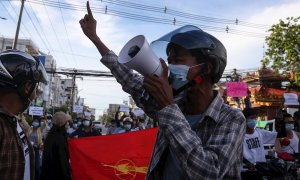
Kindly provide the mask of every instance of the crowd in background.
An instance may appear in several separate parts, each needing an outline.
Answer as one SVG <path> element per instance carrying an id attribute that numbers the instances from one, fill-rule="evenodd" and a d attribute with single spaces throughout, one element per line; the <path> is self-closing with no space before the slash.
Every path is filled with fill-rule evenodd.
<path id="1" fill-rule="evenodd" d="M 53 115 L 39 116 L 33 116 L 32 122 L 28 123 L 25 118 L 24 114 L 21 114 L 19 120 L 20 126 L 24 129 L 27 136 L 34 149 L 35 157 L 35 179 L 55 179 L 59 177 L 63 177 L 66 179 L 71 179 L 70 171 L 68 145 L 67 147 L 67 139 L 74 138 L 80 138 L 84 137 L 114 134 L 143 130 L 150 128 L 156 127 L 157 123 L 144 114 L 137 117 L 131 110 L 128 112 L 123 112 L 117 111 L 114 118 L 109 119 L 108 122 L 104 125 L 99 121 L 95 120 L 94 116 L 83 118 L 77 118 L 72 120 L 71 116 L 59 111 Z M 55 166 L 55 164 L 59 164 L 62 166 Z M 54 157 L 59 156 L 59 159 Z"/>

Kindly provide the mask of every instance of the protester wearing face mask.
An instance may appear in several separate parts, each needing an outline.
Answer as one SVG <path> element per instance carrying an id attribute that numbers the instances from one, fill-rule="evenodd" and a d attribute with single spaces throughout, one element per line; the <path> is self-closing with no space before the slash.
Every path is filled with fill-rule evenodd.
<path id="1" fill-rule="evenodd" d="M 128 117 L 125 117 L 123 120 L 123 127 L 120 128 L 118 132 L 119 133 L 129 132 L 139 130 L 133 127 L 133 122 L 132 118 Z"/>
<path id="2" fill-rule="evenodd" d="M 19 179 L 34 180 L 34 162 L 34 151 L 31 144 L 25 134 L 30 131 L 24 132 L 24 131 L 19 122 L 17 116 L 25 111 L 36 97 L 39 83 L 47 84 L 47 74 L 41 62 L 36 58 L 25 52 L 17 50 L 8 50 L 0 53 L 0 180 L 6 180 Z"/>
<path id="3" fill-rule="evenodd" d="M 115 134 L 119 132 L 117 131 L 119 131 L 121 127 L 117 127 L 117 123 L 115 119 L 111 119 L 111 121 L 107 124 L 109 124 L 108 127 L 107 134 Z M 123 123 L 122 121 L 122 125 L 123 127 Z"/>
<path id="4" fill-rule="evenodd" d="M 92 120 L 87 119 L 83 119 L 82 122 L 82 126 L 83 127 L 79 128 L 70 135 L 71 138 L 76 137 L 84 137 L 93 136 L 102 135 L 98 133 L 100 132 L 94 130 L 92 126 Z"/>
<path id="5" fill-rule="evenodd" d="M 71 173 L 69 161 L 69 154 L 67 142 L 67 134 L 66 130 L 68 125 L 68 123 L 71 119 L 71 117 L 63 112 L 58 112 L 53 115 L 53 127 L 51 128 L 45 141 L 45 145 L 43 155 L 43 159 L 41 173 L 41 180 L 52 180 L 56 179 L 71 180 Z"/>
<path id="6" fill-rule="evenodd" d="M 243 110 L 243 113 L 246 119 L 246 133 L 244 138 L 243 147 L 243 161 L 244 165 L 243 169 L 244 168 L 251 171 L 242 172 L 242 179 L 255 179 L 257 178 L 253 178 L 258 176 L 257 172 L 251 170 L 255 170 L 255 164 L 258 162 L 266 162 L 264 147 L 264 144 L 275 144 L 276 139 L 277 135 L 277 132 L 273 132 L 257 128 L 256 129 L 257 119 L 256 121 L 257 117 L 256 111 L 250 108 L 247 108 Z"/>
<path id="7" fill-rule="evenodd" d="M 48 127 L 48 122 L 46 118 L 42 116 L 41 118 L 40 116 L 40 123 L 41 131 L 43 136 L 43 140 L 45 140 L 50 129 L 49 125 Z"/>
<path id="8" fill-rule="evenodd" d="M 41 161 L 40 157 L 41 153 L 40 150 L 43 149 L 43 137 L 42 132 L 40 126 L 40 121 L 39 123 L 38 119 L 34 119 L 34 121 L 32 123 L 32 130 L 29 136 L 29 139 L 32 145 L 33 145 L 35 157 L 35 176 L 38 180 L 40 173 L 40 165 Z"/>
<path id="9" fill-rule="evenodd" d="M 178 86 L 176 82 L 177 76 L 175 78 L 169 77 L 169 69 L 165 61 L 161 59 L 160 63 L 162 71 L 159 75 L 151 73 L 142 76 L 133 72 L 129 67 L 119 62 L 117 58 L 122 58 L 115 55 L 106 45 L 96 33 L 97 22 L 94 17 L 87 1 L 87 14 L 79 22 L 84 33 L 95 45 L 102 56 L 101 62 L 108 68 L 116 79 L 121 85 L 123 90 L 131 95 L 137 106 L 141 108 L 148 116 L 158 121 L 158 133 L 149 166 L 146 179 L 240 179 L 240 169 L 242 158 L 242 146 L 245 127 L 245 121 L 244 117 L 240 111 L 232 108 L 224 103 L 220 94 L 214 90 L 214 84 L 218 82 L 222 76 L 226 66 L 227 60 L 226 48 L 217 38 L 195 26 L 187 25 L 168 33 L 152 43 L 153 46 L 158 45 L 156 49 L 160 52 L 164 52 L 162 58 L 168 61 L 168 65 L 186 65 L 176 67 L 184 70 L 189 69 L 187 73 L 178 73 L 185 78 L 179 80 L 184 82 Z M 177 70 L 173 71 L 171 66 L 170 74 L 176 74 Z M 140 58 L 142 62 L 147 59 Z"/>
<path id="10" fill-rule="evenodd" d="M 299 151 L 299 145 L 300 133 L 295 131 L 294 130 L 295 125 L 294 127 L 295 122 L 291 114 L 285 113 L 283 119 L 284 117 L 284 125 L 286 132 L 287 137 L 285 138 L 288 138 L 290 142 L 288 145 L 285 145 L 281 144 L 281 152 L 286 152 L 290 154 L 298 153 Z M 280 140 L 282 139 L 277 139 L 278 142 L 282 141 Z"/>

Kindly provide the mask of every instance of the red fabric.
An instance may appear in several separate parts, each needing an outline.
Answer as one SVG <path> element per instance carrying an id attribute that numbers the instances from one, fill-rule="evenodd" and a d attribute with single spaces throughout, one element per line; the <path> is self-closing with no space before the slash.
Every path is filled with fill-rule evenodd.
<path id="1" fill-rule="evenodd" d="M 280 139 L 280 142 L 282 146 L 288 146 L 290 144 L 290 140 L 287 138 L 284 138 Z"/>
<path id="2" fill-rule="evenodd" d="M 285 161 L 294 161 L 295 159 L 296 158 L 292 155 L 286 152 L 277 152 L 278 158 L 279 158 Z"/>
<path id="3" fill-rule="evenodd" d="M 157 128 L 146 130 L 119 134 L 73 139 L 68 141 L 72 174 L 72 179 L 75 180 L 114 180 L 122 180 L 145 179 L 147 168 L 149 163 L 157 132 Z"/>

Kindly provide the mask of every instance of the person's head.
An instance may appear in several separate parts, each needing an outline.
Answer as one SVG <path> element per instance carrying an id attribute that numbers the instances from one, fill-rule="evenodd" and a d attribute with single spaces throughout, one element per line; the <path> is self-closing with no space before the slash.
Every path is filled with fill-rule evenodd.
<path id="1" fill-rule="evenodd" d="M 92 120 L 86 119 L 85 118 L 82 122 L 83 126 L 86 128 L 91 127 L 92 123 Z"/>
<path id="2" fill-rule="evenodd" d="M 39 83 L 47 84 L 47 77 L 45 69 L 38 59 L 36 59 L 27 53 L 17 50 L 9 50 L 0 53 L 0 101 L 4 99 L 9 96 L 10 98 L 6 100 L 15 101 L 15 106 L 19 112 L 12 112 L 17 114 L 27 109 L 31 102 L 35 99 L 36 95 L 36 91 Z"/>
<path id="3" fill-rule="evenodd" d="M 133 122 L 132 118 L 128 117 L 125 117 L 123 120 L 123 126 L 126 131 L 128 131 L 132 128 L 133 124 Z"/>
<path id="4" fill-rule="evenodd" d="M 38 119 L 34 119 L 32 122 L 32 124 L 31 124 L 34 129 L 38 129 L 36 128 L 40 127 L 40 124 Z"/>
<path id="5" fill-rule="evenodd" d="M 286 131 L 288 132 L 293 130 L 294 128 L 294 122 L 295 122 L 291 114 L 286 113 L 285 115 L 284 113 L 283 119 L 285 126 Z"/>
<path id="6" fill-rule="evenodd" d="M 48 122 L 46 118 L 43 116 L 41 116 L 40 119 L 40 125 L 43 129 L 44 128 L 46 127 Z"/>
<path id="7" fill-rule="evenodd" d="M 78 127 L 78 120 L 76 119 L 74 119 L 72 124 L 72 128 L 75 129 L 79 128 Z"/>
<path id="8" fill-rule="evenodd" d="M 227 55 L 226 50 L 224 46 L 218 39 L 211 35 L 194 26 L 188 25 L 175 30 L 171 32 L 154 42 L 165 41 L 169 42 L 166 49 L 166 53 L 168 57 L 168 61 L 169 65 L 171 82 L 174 89 L 177 89 L 188 82 L 193 80 L 199 84 L 203 81 L 207 81 L 212 84 L 217 83 L 220 79 L 223 73 L 227 63 Z"/>
<path id="9" fill-rule="evenodd" d="M 254 109 L 250 108 L 245 108 L 243 111 L 243 113 L 246 119 L 246 124 L 248 129 L 254 129 L 256 127 L 257 119 L 257 114 Z"/>
<path id="10" fill-rule="evenodd" d="M 71 121 L 71 116 L 63 112 L 56 112 L 53 116 L 52 121 L 53 125 L 57 126 L 58 127 L 66 127 L 70 124 L 67 122 Z"/>

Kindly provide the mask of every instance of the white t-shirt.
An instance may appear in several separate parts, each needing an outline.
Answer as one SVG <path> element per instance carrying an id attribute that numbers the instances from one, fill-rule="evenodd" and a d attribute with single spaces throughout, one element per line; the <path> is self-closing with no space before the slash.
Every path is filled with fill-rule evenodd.
<path id="1" fill-rule="evenodd" d="M 292 139 L 288 139 L 290 140 L 290 144 L 287 146 L 283 146 L 281 147 L 281 151 L 286 152 L 291 154 L 298 153 L 299 145 L 299 140 L 298 135 L 294 132 L 296 131 L 292 131 L 293 135 Z"/>
<path id="2" fill-rule="evenodd" d="M 243 145 L 243 157 L 249 161 L 254 164 L 257 162 L 266 162 L 264 148 L 264 144 L 275 144 L 275 141 L 277 136 L 277 132 L 273 132 L 265 130 L 259 129 L 255 129 L 254 133 L 252 134 L 245 134 Z"/>
<path id="3" fill-rule="evenodd" d="M 24 131 L 23 131 L 18 122 L 17 123 L 17 131 L 21 140 L 23 144 L 23 149 L 25 160 L 25 167 L 24 176 L 24 180 L 30 180 L 30 158 L 29 149 L 25 135 Z"/>

